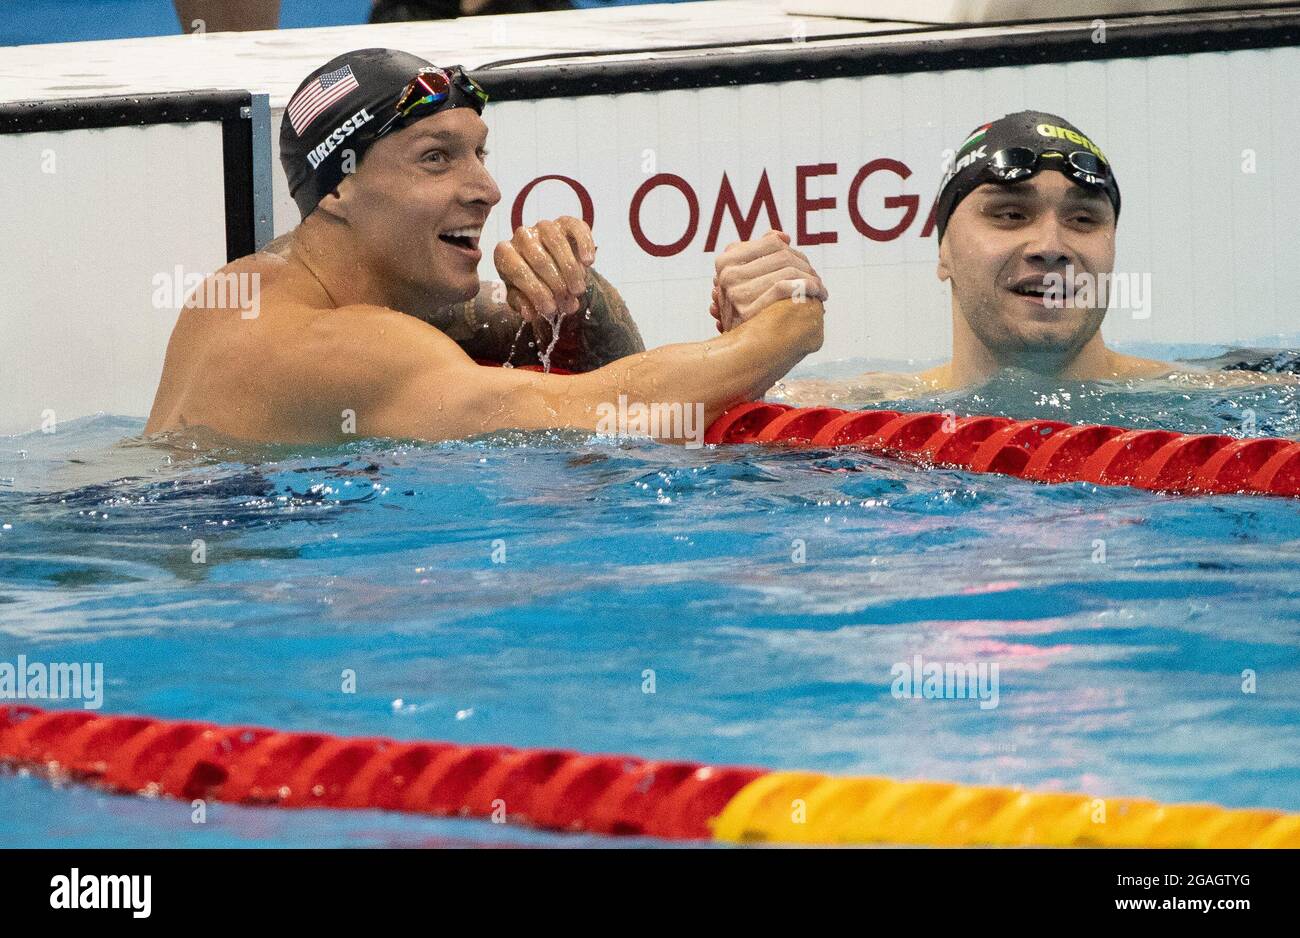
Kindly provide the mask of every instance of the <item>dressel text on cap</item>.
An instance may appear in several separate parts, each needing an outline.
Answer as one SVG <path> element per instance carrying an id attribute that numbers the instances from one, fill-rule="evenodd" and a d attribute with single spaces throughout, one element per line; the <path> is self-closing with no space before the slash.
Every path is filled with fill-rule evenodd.
<path id="1" fill-rule="evenodd" d="M 345 139 L 374 118 L 363 108 L 336 128 L 319 144 L 307 153 L 307 159 L 312 168 L 316 169 Z"/>

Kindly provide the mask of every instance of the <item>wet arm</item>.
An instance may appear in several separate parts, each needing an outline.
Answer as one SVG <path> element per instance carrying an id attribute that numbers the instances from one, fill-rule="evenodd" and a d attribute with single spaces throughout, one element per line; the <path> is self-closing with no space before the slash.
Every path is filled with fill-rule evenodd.
<path id="1" fill-rule="evenodd" d="M 504 291 L 497 283 L 485 284 L 474 300 L 445 308 L 429 319 L 430 323 L 454 340 L 472 358 L 523 365 L 540 363 L 540 356 L 549 346 L 552 336 L 550 324 L 542 320 L 536 329 L 526 324 L 523 316 L 504 302 Z M 644 351 L 644 342 L 620 294 L 608 281 L 592 269 L 587 269 L 587 291 L 580 299 L 579 309 L 562 320 L 560 337 L 551 356 L 551 365 L 567 370 L 583 372 L 595 369 L 632 354 Z"/>

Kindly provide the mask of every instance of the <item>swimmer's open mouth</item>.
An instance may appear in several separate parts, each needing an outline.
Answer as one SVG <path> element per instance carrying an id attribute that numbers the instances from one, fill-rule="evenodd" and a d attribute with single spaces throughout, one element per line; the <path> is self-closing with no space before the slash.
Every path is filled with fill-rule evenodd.
<path id="1" fill-rule="evenodd" d="M 1026 300 L 1033 305 L 1053 312 L 1073 305 L 1062 288 L 1061 282 L 1055 278 L 1050 281 L 1041 276 L 1026 278 L 1006 286 L 1008 291 Z"/>
<path id="2" fill-rule="evenodd" d="M 1023 296 L 1040 297 L 1047 295 L 1049 288 L 1045 280 L 1041 278 L 1027 278 L 1011 285 L 1009 289 L 1013 292 Z"/>
<path id="3" fill-rule="evenodd" d="M 447 232 L 439 235 L 439 239 L 447 243 L 465 250 L 473 251 L 478 249 L 481 228 L 465 228 Z"/>

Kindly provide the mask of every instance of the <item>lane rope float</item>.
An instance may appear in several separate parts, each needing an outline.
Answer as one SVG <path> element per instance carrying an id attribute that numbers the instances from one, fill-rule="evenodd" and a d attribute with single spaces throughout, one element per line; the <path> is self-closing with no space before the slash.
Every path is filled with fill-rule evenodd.
<path id="1" fill-rule="evenodd" d="M 0 764 L 121 793 L 283 808 L 377 809 L 447 817 L 488 818 L 503 812 L 508 821 L 550 830 L 745 843 L 1186 847 L 1300 847 L 1300 815 L 1273 810 L 1230 809 L 1210 804 L 1166 805 L 1144 799 L 1110 798 L 925 781 L 834 777 L 812 772 L 790 772 L 506 746 L 401 741 L 141 717 L 101 715 L 82 710 L 47 710 L 25 705 L 0 705 Z"/>
<path id="2" fill-rule="evenodd" d="M 1300 497 L 1300 442 L 1272 437 L 1242 438 L 1151 429 L 1144 430 L 1043 419 L 1018 420 L 999 416 L 957 416 L 947 413 L 802 407 L 758 401 L 734 406 L 714 420 L 704 433 L 705 444 L 765 443 L 807 447 L 848 447 L 932 466 L 1007 475 L 1045 483 L 1084 482 L 1182 494 L 1259 494 Z M 521 369 L 541 371 L 541 365 L 524 365 Z M 572 374 L 553 368 L 552 373 Z"/>
<path id="3" fill-rule="evenodd" d="M 934 466 L 1008 475 L 1045 483 L 1080 482 L 1184 494 L 1261 494 L 1300 497 L 1300 442 L 1277 438 L 1236 438 L 1224 435 L 1189 434 L 1165 430 L 1138 430 L 1106 425 L 1076 425 L 1045 419 L 1023 420 L 994 416 L 955 417 L 951 414 L 886 410 L 847 410 L 825 407 L 796 408 L 777 403 L 749 402 L 729 409 L 707 428 L 703 442 L 714 444 L 764 443 L 808 447 L 848 447 Z"/>

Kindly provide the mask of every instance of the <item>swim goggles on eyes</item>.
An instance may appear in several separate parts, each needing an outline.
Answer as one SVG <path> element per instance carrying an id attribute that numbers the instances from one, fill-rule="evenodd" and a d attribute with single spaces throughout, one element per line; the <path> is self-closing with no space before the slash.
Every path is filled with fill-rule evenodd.
<path id="1" fill-rule="evenodd" d="M 489 97 L 486 91 L 463 71 L 462 66 L 452 66 L 447 69 L 431 66 L 420 69 L 398 98 L 393 116 L 378 130 L 377 136 L 381 136 L 394 128 L 452 107 L 467 105 L 480 114 Z"/>
<path id="2" fill-rule="evenodd" d="M 1108 165 L 1093 153 L 1081 150 L 1068 153 L 1053 151 L 1038 152 L 1026 147 L 1009 147 L 995 152 L 986 165 L 986 172 L 998 182 L 1010 183 L 1031 177 L 1040 170 L 1044 159 L 1065 159 L 1068 167 L 1064 172 L 1067 177 L 1082 185 L 1095 188 L 1104 188 L 1110 180 L 1110 171 Z"/>

